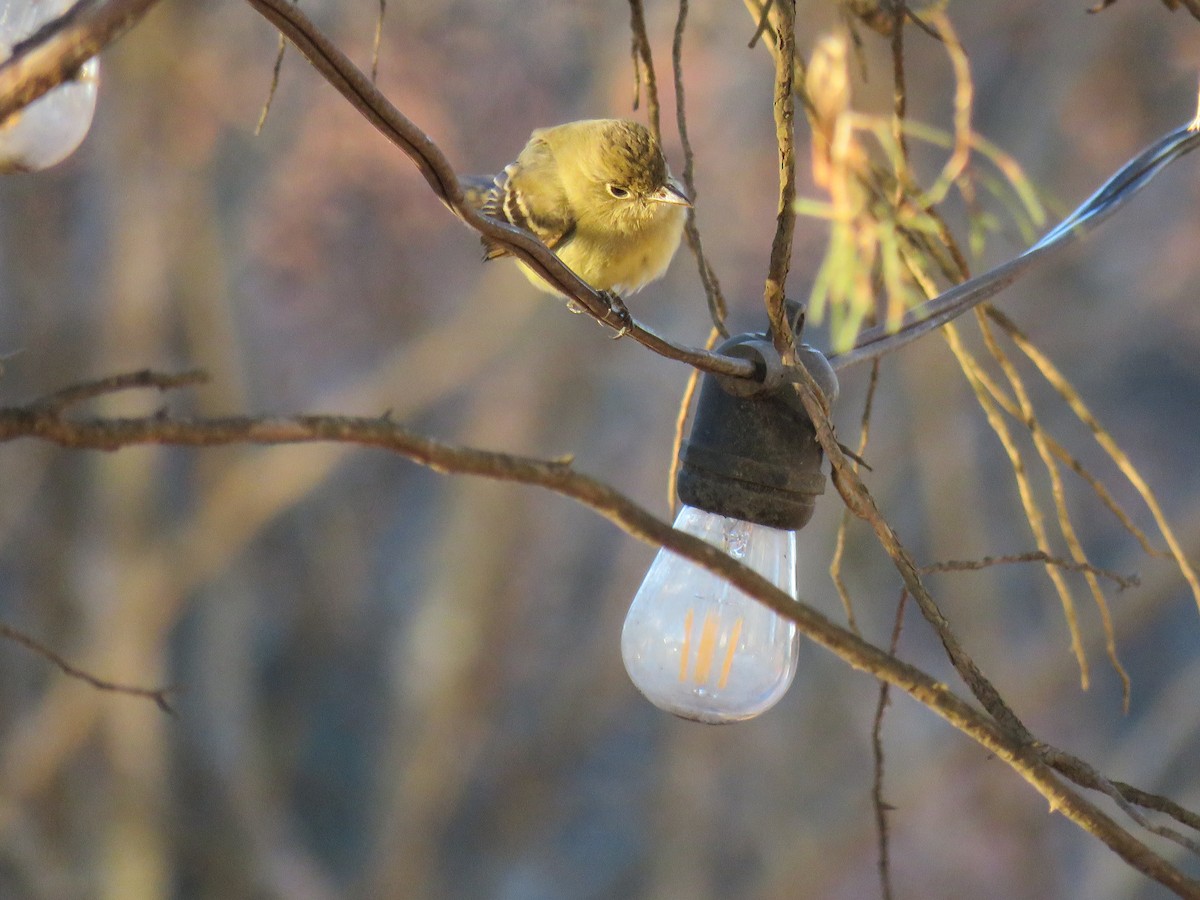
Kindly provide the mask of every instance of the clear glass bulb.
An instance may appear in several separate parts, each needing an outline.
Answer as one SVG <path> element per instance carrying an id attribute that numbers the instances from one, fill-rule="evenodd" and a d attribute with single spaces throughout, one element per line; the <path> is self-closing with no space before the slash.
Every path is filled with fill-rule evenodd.
<path id="1" fill-rule="evenodd" d="M 785 693 L 795 674 L 799 642 L 796 626 L 717 576 L 664 549 L 658 553 L 632 603 L 622 632 L 622 656 L 629 676 L 641 692 L 658 707 L 684 718 L 715 724 L 746 720 L 768 709 Z M 796 598 L 795 533 L 762 526 L 684 506 L 674 526 L 707 541 L 766 577 Z"/>
<path id="2" fill-rule="evenodd" d="M 98 60 L 94 57 L 82 66 L 74 79 L 60 85 L 0 124 L 0 172 L 41 170 L 61 162 L 79 146 L 89 130 L 95 109 L 98 78 Z M 11 55 L 13 46 L 31 35 L 42 25 L 60 15 L 72 6 L 72 0 L 0 0 L 0 63 Z"/>

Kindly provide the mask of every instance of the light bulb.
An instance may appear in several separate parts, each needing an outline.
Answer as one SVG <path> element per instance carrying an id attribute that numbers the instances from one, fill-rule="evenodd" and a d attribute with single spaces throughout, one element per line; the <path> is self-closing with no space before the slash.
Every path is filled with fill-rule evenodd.
<path id="1" fill-rule="evenodd" d="M 641 692 L 658 707 L 684 718 L 717 725 L 752 718 L 775 704 L 786 691 L 795 674 L 799 646 L 797 626 L 709 571 L 665 549 L 659 551 L 632 603 L 622 631 L 622 656 L 629 676 Z M 675 527 L 705 540 L 751 568 L 795 598 L 797 594 L 795 566 L 795 533 L 731 518 L 684 506 L 676 519 Z"/>
<path id="2" fill-rule="evenodd" d="M 41 170 L 61 162 L 79 146 L 89 130 L 95 109 L 98 77 L 98 60 L 94 57 L 81 66 L 75 78 L 62 84 L 7 118 L 0 126 L 0 172 Z M 11 56 L 12 48 L 47 22 L 64 13 L 72 4 L 72 0 L 0 0 L 0 63 Z"/>

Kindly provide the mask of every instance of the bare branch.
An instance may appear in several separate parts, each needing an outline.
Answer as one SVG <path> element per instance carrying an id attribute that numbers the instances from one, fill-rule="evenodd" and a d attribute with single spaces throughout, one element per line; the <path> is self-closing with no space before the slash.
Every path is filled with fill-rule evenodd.
<path id="1" fill-rule="evenodd" d="M 904 62 L 904 23 L 907 7 L 905 0 L 898 0 L 894 3 L 891 41 L 893 69 L 893 137 L 899 150 L 898 161 L 903 170 L 897 172 L 897 191 L 903 191 L 908 181 L 909 150 L 904 126 L 907 112 L 907 92 Z"/>
<path id="2" fill-rule="evenodd" d="M 49 661 L 67 676 L 84 682 L 99 690 L 150 699 L 164 712 L 171 715 L 175 714 L 167 699 L 169 694 L 176 692 L 176 688 L 147 688 L 119 683 L 100 678 L 69 663 L 63 657 L 46 645 L 29 635 L 4 623 L 0 623 L 0 637 L 17 643 Z"/>
<path id="3" fill-rule="evenodd" d="M 700 382 L 700 370 L 692 369 L 680 400 L 675 422 L 671 452 L 671 461 L 668 473 L 668 508 L 673 515 L 678 504 L 677 487 L 677 478 L 681 464 L 680 455 L 686 436 L 686 426 L 694 397 Z M 710 349 L 714 346 L 721 334 L 715 327 L 710 332 L 706 347 Z"/>
<path id="4" fill-rule="evenodd" d="M 773 105 L 779 160 L 779 194 L 776 229 L 771 249 L 769 268 L 764 290 L 764 300 L 773 341 L 786 361 L 790 358 L 794 338 L 785 307 L 785 292 L 790 263 L 796 215 L 795 208 L 794 94 L 793 79 L 795 68 L 795 0 L 774 0 L 777 37 L 776 69 Z"/>
<path id="5" fill-rule="evenodd" d="M 847 537 L 852 514 L 850 509 L 847 505 L 843 510 L 840 519 L 834 549 L 829 568 L 830 575 L 841 600 L 846 615 L 848 627 L 856 634 L 860 633 L 857 624 L 850 593 L 842 575 L 842 561 L 844 556 Z M 865 454 L 870 438 L 870 423 L 878 387 L 881 364 L 877 359 L 872 364 L 865 395 L 860 423 L 859 439 L 856 452 L 848 455 L 856 466 L 864 466 L 860 458 Z"/>
<path id="6" fill-rule="evenodd" d="M 748 49 L 752 49 L 765 32 L 770 29 L 770 14 L 773 4 L 773 0 L 766 0 L 763 4 L 757 26 L 747 45 Z"/>
<path id="7" fill-rule="evenodd" d="M 1043 746 L 1041 755 L 1049 765 L 1080 786 L 1100 791 L 1110 797 L 1126 815 L 1140 826 L 1183 847 L 1196 855 L 1200 855 L 1200 842 L 1171 828 L 1154 824 L 1147 820 L 1134 806 L 1138 805 L 1167 813 L 1182 823 L 1200 831 L 1200 817 L 1167 799 L 1135 789 L 1121 783 L 1109 781 L 1083 760 L 1050 746 Z"/>
<path id="8" fill-rule="evenodd" d="M 413 160 L 436 194 L 468 225 L 524 262 L 557 290 L 579 303 L 591 316 L 617 330 L 625 328 L 631 337 L 660 355 L 718 374 L 752 379 L 754 367 L 747 361 L 676 345 L 635 322 L 630 325 L 611 306 L 607 298 L 582 281 L 531 233 L 482 215 L 466 204 L 455 172 L 434 142 L 393 106 L 348 59 L 289 0 L 247 0 L 293 42 L 315 68 L 379 130 Z M 1084 204 L 1021 256 L 960 284 L 907 313 L 896 333 L 880 327 L 867 330 L 858 337 L 854 350 L 830 358 L 836 370 L 888 353 L 926 334 L 1011 285 L 1036 264 L 1083 235 L 1127 201 L 1166 165 L 1200 145 L 1200 133 L 1184 126 L 1168 134 L 1125 166 Z M 0 99 L 4 96 L 0 79 Z"/>
<path id="9" fill-rule="evenodd" d="M 989 425 L 1000 442 L 1009 460 L 1014 476 L 1022 509 L 1038 548 L 1048 556 L 1052 556 L 1050 540 L 1041 503 L 1027 469 L 1024 456 L 997 404 L 991 399 L 982 383 L 980 362 L 964 347 L 958 325 L 948 323 L 942 332 L 972 389 Z M 1059 569 L 1046 564 L 1046 572 L 1059 596 L 1069 631 L 1072 652 L 1076 658 L 1080 671 L 1081 687 L 1086 690 L 1090 682 L 1090 671 L 1079 626 L 1074 597 L 1067 582 Z"/>
<path id="10" fill-rule="evenodd" d="M 372 44 L 371 63 L 371 73 L 370 78 L 372 85 L 377 82 L 378 69 L 382 42 L 384 21 L 386 14 L 386 0 L 379 0 L 379 7 Z"/>
<path id="11" fill-rule="evenodd" d="M 1162 0 L 1162 3 L 1172 12 L 1182 7 L 1187 9 L 1195 19 L 1200 20 L 1200 0 Z M 1093 14 L 1101 12 L 1116 3 L 1118 0 L 1101 0 L 1097 4 L 1087 9 L 1087 12 Z"/>
<path id="12" fill-rule="evenodd" d="M 1052 556 L 1042 551 L 1031 551 L 1018 554 L 994 556 L 986 556 L 973 560 L 950 560 L 934 563 L 921 567 L 920 572 L 925 573 L 975 571 L 997 565 L 1025 563 L 1039 563 L 1056 566 L 1065 570 L 1090 573 L 1113 581 L 1121 590 L 1141 584 L 1137 575 L 1124 575 L 1084 562 Z"/>
<path id="13" fill-rule="evenodd" d="M 1151 557 L 1173 559 L 1171 552 L 1153 546 L 1143 530 L 1137 526 L 1116 500 L 1105 485 L 1059 442 L 1049 435 L 1045 435 L 1048 445 L 1055 456 L 1087 483 L 1097 497 L 1110 511 L 1126 531 L 1136 539 L 1144 552 Z M 997 404 L 1011 416 L 1029 428 L 1033 427 L 1031 423 L 1023 420 L 1016 402 L 981 368 L 975 374 Z M 1002 314 L 989 304 L 986 309 L 990 317 L 999 321 Z M 1008 317 L 1002 317 L 1006 322 Z"/>
<path id="14" fill-rule="evenodd" d="M 609 487 L 573 470 L 568 462 L 533 459 L 452 446 L 409 433 L 385 417 L 296 416 L 272 418 L 183 419 L 165 415 L 143 418 L 66 418 L 65 408 L 128 387 L 170 388 L 196 380 L 193 372 L 179 377 L 140 372 L 75 386 L 24 406 L 0 409 L 0 442 L 27 436 L 69 447 L 111 450 L 138 444 L 213 446 L 248 442 L 270 444 L 334 441 L 388 450 L 436 470 L 542 486 L 589 506 L 641 541 L 669 548 L 724 578 L 794 622 L 809 637 L 852 665 L 906 691 L 1007 763 L 1063 813 L 1139 870 L 1182 896 L 1200 896 L 1200 883 L 1173 868 L 1054 775 L 1028 731 L 962 649 L 920 578 L 920 571 L 882 516 L 838 444 L 812 381 L 801 369 L 799 392 L 835 469 L 835 481 L 849 508 L 868 522 L 895 563 L 905 586 L 940 636 L 955 667 L 991 716 L 984 715 L 941 683 L 838 626 L 699 539 L 675 531 Z M 412 159 L 436 194 L 468 225 L 511 252 L 600 321 L 615 328 L 627 325 L 603 295 L 587 286 L 531 234 L 483 216 L 466 204 L 458 177 L 438 147 L 384 97 L 293 5 L 283 0 L 247 0 L 294 42 L 321 74 L 379 130 Z M 1200 135 L 1174 132 L 1123 169 L 1085 205 L 1017 259 L 943 294 L 907 317 L 899 335 L 864 334 L 854 351 L 834 361 L 839 368 L 895 349 L 994 294 L 1025 273 L 1032 261 L 1073 239 L 1112 212 L 1164 166 L 1195 147 Z M 141 17 L 155 0 L 81 0 L 69 13 L 20 46 L 12 59 L 0 66 L 0 119 L 68 78 L 87 60 Z M 791 121 L 793 0 L 778 0 L 787 26 L 777 29 L 779 66 L 776 99 L 787 77 L 786 105 L 777 105 L 777 130 L 788 127 L 787 147 L 781 135 L 780 215 L 766 292 L 767 309 L 781 311 L 791 240 L 792 195 L 787 195 Z M 705 371 L 750 378 L 754 369 L 748 362 L 676 345 L 635 324 L 628 332 L 649 349 Z M 162 692 L 123 687 L 80 672 L 29 637 L 16 638 L 5 625 L 0 633 L 40 652 L 66 672 L 104 689 L 143 694 L 166 707 Z M 1094 786 L 1108 793 L 1108 783 L 1101 778 Z"/>
<path id="15" fill-rule="evenodd" d="M 679 0 L 679 11 L 674 32 L 672 55 L 676 109 L 677 127 L 684 155 L 684 166 L 681 177 L 693 204 L 687 211 L 685 234 L 689 247 L 697 262 L 700 279 L 705 292 L 713 327 L 720 336 L 728 337 L 729 333 L 725 323 L 727 315 L 727 305 L 717 277 L 704 253 L 697 221 L 697 207 L 698 193 L 695 182 L 694 169 L 694 155 L 688 133 L 683 79 L 682 50 L 688 10 L 688 0 Z"/>
<path id="16" fill-rule="evenodd" d="M 984 309 L 976 309 L 975 313 L 987 348 L 1007 379 L 1022 413 L 1022 419 L 1028 424 L 1033 441 L 1051 483 L 1051 493 L 1055 506 L 1059 531 L 1066 543 L 1073 559 L 1080 564 L 1088 563 L 1087 555 L 1079 538 L 1069 511 L 1062 475 L 1042 425 L 1038 420 L 1025 383 L 1012 361 L 997 340 Z M 1119 658 L 1116 646 L 1116 637 L 1107 601 L 1094 573 L 1085 568 L 1083 572 L 1101 618 L 1106 639 L 1106 651 L 1111 664 L 1122 681 L 1124 710 L 1128 712 L 1131 696 L 1131 680 Z"/>
<path id="17" fill-rule="evenodd" d="M 1195 830 L 1200 831 L 1200 815 L 1163 796 L 1142 790 L 1120 781 L 1106 781 L 1082 760 L 1056 749 L 1047 747 L 1042 751 L 1048 763 L 1078 785 L 1107 792 L 1101 782 L 1112 786 L 1128 801 L 1149 810 L 1160 812 Z"/>
<path id="18" fill-rule="evenodd" d="M 640 93 L 643 81 L 646 89 L 647 109 L 651 130 L 656 139 L 661 139 L 660 108 L 658 95 L 657 82 L 647 30 L 642 0 L 629 0 L 632 38 L 631 54 L 634 68 L 634 93 L 633 108 L 638 110 L 640 103 Z"/>
<path id="19" fill-rule="evenodd" d="M 56 412 L 61 412 L 74 405 L 99 397 L 125 390 L 151 388 L 163 391 L 206 383 L 209 377 L 205 371 L 197 369 L 174 374 L 156 372 L 151 370 L 142 370 L 130 373 L 124 373 L 78 384 L 47 395 L 35 402 L 39 407 Z"/>
<path id="20" fill-rule="evenodd" d="M 158 0 L 80 0 L 64 14 L 41 28 L 33 35 L 15 46 L 11 57 L 0 65 L 0 123 L 59 84 L 71 79 L 83 64 L 125 33 L 155 4 Z"/>
<path id="21" fill-rule="evenodd" d="M 1036 745 L 1036 740 L 962 648 L 936 603 L 922 582 L 914 561 L 880 513 L 873 499 L 840 447 L 820 398 L 819 387 L 802 367 L 799 372 L 801 380 L 797 385 L 799 399 L 816 427 L 817 437 L 832 466 L 834 483 L 843 499 L 851 510 L 870 524 L 925 618 L 935 629 L 952 663 L 972 692 L 994 718 L 995 722 L 1020 746 Z M 1051 808 L 1063 812 L 1081 827 L 1098 837 L 1131 865 L 1160 883 L 1167 884 L 1162 878 L 1171 878 L 1170 889 L 1181 896 L 1200 898 L 1200 883 L 1179 873 L 1142 845 L 1142 850 L 1134 851 L 1123 840 L 1130 835 L 1114 823 L 1101 824 L 1090 819 L 1090 813 L 1077 815 L 1076 811 L 1068 812 L 1051 800 Z M 1120 837 L 1110 831 L 1109 825 L 1115 826 Z M 1174 874 L 1168 874 L 1162 868 L 1166 864 Z M 1176 874 L 1184 880 L 1176 882 Z"/>
<path id="22" fill-rule="evenodd" d="M 272 70 L 271 80 L 268 89 L 254 132 L 256 136 L 261 134 L 269 114 L 273 101 L 278 89 L 282 67 L 287 45 L 286 39 L 280 32 L 278 42 L 277 51 Z"/>
<path id="23" fill-rule="evenodd" d="M 664 357 L 685 362 L 705 371 L 742 378 L 754 378 L 754 365 L 748 361 L 674 344 L 635 322 L 631 323 L 611 306 L 609 298 L 582 280 L 530 232 L 481 214 L 467 202 L 457 174 L 439 147 L 395 106 L 368 79 L 290 0 L 248 0 L 250 5 L 274 25 L 297 47 L 319 73 L 353 105 L 370 123 L 415 163 L 430 187 L 453 213 L 495 245 L 501 246 L 522 261 L 559 292 L 572 299 L 597 320 L 629 336 Z"/>
<path id="24" fill-rule="evenodd" d="M 1050 359 L 1034 345 L 1012 320 L 996 310 L 991 313 L 991 319 L 1000 325 L 1070 407 L 1078 419 L 1089 428 L 1098 444 L 1102 447 L 1142 498 L 1153 517 L 1170 550 L 1171 554 L 1192 591 L 1196 603 L 1200 608 L 1200 576 L 1184 551 L 1152 490 L 1125 453 Z"/>
<path id="25" fill-rule="evenodd" d="M 234 417 L 184 420 L 165 414 L 151 417 L 67 419 L 57 410 L 34 404 L 0 409 L 0 442 L 28 436 L 68 447 L 111 450 L 139 444 L 214 446 L 242 443 L 277 444 L 334 441 L 387 450 L 443 473 L 459 473 L 543 487 L 587 505 L 634 537 L 655 546 L 665 547 L 723 578 L 793 622 L 801 632 L 851 665 L 905 691 L 1009 765 L 1070 820 L 1101 840 L 1128 863 L 1181 896 L 1200 897 L 1200 883 L 1179 871 L 1056 777 L 1039 756 L 1039 746 L 999 698 L 986 693 L 994 690 L 981 675 L 973 676 L 969 686 L 1004 717 L 1000 720 L 985 716 L 936 679 L 868 643 L 699 538 L 675 530 L 609 486 L 574 470 L 569 462 L 521 457 L 450 445 L 408 432 L 386 418 L 299 415 L 273 418 Z M 811 378 L 799 393 L 839 474 L 839 488 L 868 520 L 886 530 L 885 546 L 893 556 L 914 598 L 940 616 L 920 581 L 916 567 L 879 515 L 864 487 L 857 480 L 833 436 Z M 964 665 L 965 654 L 953 642 L 947 648 L 958 667 Z M 953 640 L 942 619 L 939 631 L 944 643 Z"/>
<path id="26" fill-rule="evenodd" d="M 886 710 L 890 703 L 890 686 L 885 682 L 880 682 L 878 699 L 872 726 L 872 750 L 874 762 L 872 800 L 875 813 L 879 858 L 878 863 L 882 900 L 891 900 L 892 896 L 889 845 L 889 829 L 887 815 L 892 808 L 883 798 L 883 786 L 885 771 L 885 762 L 882 737 L 882 727 Z M 888 652 L 895 657 L 903 624 L 903 619 L 909 592 L 902 590 L 897 606 Z"/>
<path id="27" fill-rule="evenodd" d="M 868 523 L 892 560 L 904 583 L 924 616 L 934 629 L 946 650 L 952 664 L 975 696 L 995 719 L 1012 734 L 1031 740 L 1028 730 L 962 647 L 941 610 L 921 580 L 919 567 L 882 515 L 850 459 L 843 452 L 821 402 L 819 389 L 806 370 L 800 369 L 802 380 L 797 386 L 799 397 L 816 428 L 818 439 L 831 464 L 833 482 L 850 511 Z"/>

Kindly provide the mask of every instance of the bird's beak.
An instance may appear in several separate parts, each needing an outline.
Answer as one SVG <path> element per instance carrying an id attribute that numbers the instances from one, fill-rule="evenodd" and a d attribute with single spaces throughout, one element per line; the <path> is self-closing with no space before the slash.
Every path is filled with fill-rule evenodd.
<path id="1" fill-rule="evenodd" d="M 649 195 L 647 199 L 657 202 L 688 207 L 692 207 L 692 201 L 688 198 L 681 185 L 674 179 L 670 179 L 665 186 Z"/>

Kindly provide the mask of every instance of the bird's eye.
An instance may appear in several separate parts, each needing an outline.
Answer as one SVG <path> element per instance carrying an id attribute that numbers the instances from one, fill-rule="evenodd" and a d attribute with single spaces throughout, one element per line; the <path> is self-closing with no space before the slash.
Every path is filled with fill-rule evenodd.
<path id="1" fill-rule="evenodd" d="M 611 196 L 618 199 L 627 199 L 630 195 L 629 190 L 616 184 L 608 184 L 606 187 Z"/>

